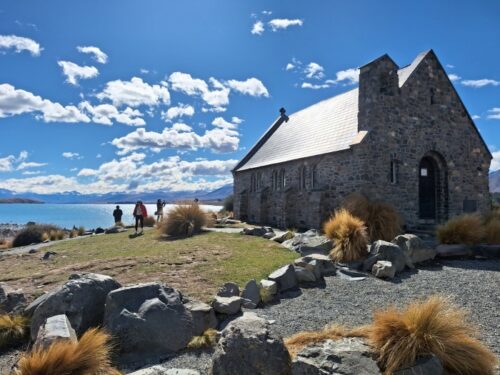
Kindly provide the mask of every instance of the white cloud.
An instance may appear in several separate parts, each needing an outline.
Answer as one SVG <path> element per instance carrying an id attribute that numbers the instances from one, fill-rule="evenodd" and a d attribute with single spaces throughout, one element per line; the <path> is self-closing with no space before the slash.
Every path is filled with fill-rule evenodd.
<path id="1" fill-rule="evenodd" d="M 271 28 L 273 32 L 275 32 L 281 29 L 286 29 L 291 26 L 302 26 L 304 22 L 300 19 L 274 19 L 268 22 L 268 23 Z"/>
<path id="2" fill-rule="evenodd" d="M 75 152 L 63 152 L 62 155 L 64 158 L 73 159 L 79 159 L 83 158 L 79 153 Z"/>
<path id="3" fill-rule="evenodd" d="M 296 66 L 292 63 L 288 63 L 285 68 L 286 71 L 293 70 L 295 67 Z"/>
<path id="4" fill-rule="evenodd" d="M 446 64 L 446 67 L 452 69 L 456 66 L 453 65 L 451 64 Z"/>
<path id="5" fill-rule="evenodd" d="M 24 171 L 20 174 L 28 176 L 32 175 L 36 175 L 41 174 L 41 171 Z"/>
<path id="6" fill-rule="evenodd" d="M 35 95 L 30 92 L 16 88 L 9 84 L 0 84 L 0 118 L 7 117 L 29 113 L 35 113 L 37 119 L 41 119 L 45 122 L 67 122 L 71 123 L 80 122 L 90 122 L 90 119 L 75 106 L 62 106 L 61 104 L 52 102 Z"/>
<path id="7" fill-rule="evenodd" d="M 324 68 L 320 65 L 314 62 L 312 62 L 308 64 L 304 70 L 304 74 L 305 73 L 307 78 L 312 79 L 322 79 L 324 76 Z"/>
<path id="8" fill-rule="evenodd" d="M 474 120 L 480 119 L 482 117 L 478 115 L 473 115 L 470 117 Z"/>
<path id="9" fill-rule="evenodd" d="M 144 74 L 149 74 L 150 71 L 147 69 L 141 68 L 140 71 L 140 73 L 146 75 Z"/>
<path id="10" fill-rule="evenodd" d="M 15 156 L 11 155 L 10 155 L 6 157 L 0 158 L 0 172 L 9 172 L 13 170 L 14 170 L 13 163 L 15 160 L 16 159 Z"/>
<path id="11" fill-rule="evenodd" d="M 221 117 L 217 117 L 212 121 L 212 125 L 216 126 L 216 127 L 224 129 L 237 129 L 238 125 L 243 121 L 237 117 L 233 117 L 231 121 L 231 122 L 226 121 L 225 119 Z"/>
<path id="12" fill-rule="evenodd" d="M 491 171 L 495 171 L 500 169 L 500 151 L 496 151 L 492 153 L 493 158 L 491 164 L 490 169 Z"/>
<path id="13" fill-rule="evenodd" d="M 489 119 L 491 119 L 500 120 L 500 108 L 496 107 L 497 108 L 493 108 L 488 111 L 489 113 L 487 117 Z"/>
<path id="14" fill-rule="evenodd" d="M 166 112 L 162 112 L 162 118 L 166 120 L 166 121 L 170 121 L 178 117 L 182 117 L 184 116 L 191 117 L 194 115 L 195 111 L 193 106 L 180 103 L 179 104 L 178 106 L 170 107 Z"/>
<path id="15" fill-rule="evenodd" d="M 264 85 L 259 79 L 253 77 L 243 81 L 231 80 L 227 81 L 227 85 L 232 89 L 241 93 L 244 94 L 257 97 L 263 96 L 265 97 L 269 97 L 269 93 L 267 89 Z"/>
<path id="16" fill-rule="evenodd" d="M 263 15 L 268 15 L 266 16 L 272 15 L 273 12 L 268 10 L 264 10 L 261 12 Z"/>
<path id="17" fill-rule="evenodd" d="M 79 108 L 90 116 L 93 122 L 98 124 L 109 125 L 113 124 L 113 120 L 119 123 L 131 126 L 144 126 L 146 123 L 142 117 L 143 113 L 136 109 L 128 107 L 121 111 L 111 104 L 104 104 L 93 106 L 88 102 L 84 101 L 79 104 Z"/>
<path id="18" fill-rule="evenodd" d="M 151 106 L 156 106 L 160 104 L 170 104 L 170 94 L 164 81 L 159 84 L 151 85 L 143 81 L 141 78 L 134 77 L 129 81 L 116 80 L 108 82 L 104 90 L 100 93 L 96 95 L 98 99 L 103 100 L 108 99 L 117 107 L 124 105 L 131 107 L 137 107 L 142 105 Z"/>
<path id="19" fill-rule="evenodd" d="M 13 49 L 17 54 L 23 51 L 27 51 L 33 56 L 39 56 L 42 50 L 40 44 L 29 38 L 21 37 L 13 35 L 0 35 L 0 51 L 5 50 Z"/>
<path id="20" fill-rule="evenodd" d="M 252 28 L 251 33 L 255 35 L 262 35 L 264 32 L 265 31 L 264 24 L 263 22 L 259 20 L 254 23 Z"/>
<path id="21" fill-rule="evenodd" d="M 230 89 L 225 86 L 213 77 L 208 80 L 215 89 L 210 91 L 208 84 L 203 79 L 193 78 L 190 74 L 179 72 L 174 72 L 168 77 L 173 91 L 179 91 L 190 96 L 200 96 L 204 102 L 213 107 L 218 108 L 226 106 L 229 104 L 229 97 Z"/>
<path id="22" fill-rule="evenodd" d="M 44 166 L 48 164 L 46 163 L 30 162 L 26 161 L 29 155 L 27 151 L 22 150 L 17 157 L 13 155 L 9 155 L 0 159 L 0 172 L 11 172 L 15 170 L 24 170 L 30 168 L 34 168 Z"/>
<path id="23" fill-rule="evenodd" d="M 355 84 L 359 82 L 359 69 L 355 69 L 351 68 L 351 69 L 344 70 L 336 72 L 336 78 L 335 83 L 343 82 L 347 81 L 347 84 Z"/>
<path id="24" fill-rule="evenodd" d="M 453 74 L 449 74 L 448 76 L 451 81 L 456 81 L 461 79 L 461 77 L 457 75 L 452 73 Z"/>
<path id="25" fill-rule="evenodd" d="M 479 88 L 490 85 L 493 86 L 498 86 L 500 85 L 500 81 L 498 81 L 491 79 L 480 79 L 478 80 L 462 80 L 461 83 L 465 86 L 476 88 Z"/>
<path id="26" fill-rule="evenodd" d="M 22 162 L 17 166 L 16 170 L 22 170 L 30 168 L 36 168 L 44 166 L 48 165 L 47 164 L 47 163 L 29 162 Z"/>
<path id="27" fill-rule="evenodd" d="M 106 64 L 108 60 L 108 56 L 101 50 L 97 47 L 93 46 L 78 46 L 77 49 L 79 52 L 87 54 L 91 54 L 94 60 L 102 64 Z"/>
<path id="28" fill-rule="evenodd" d="M 79 79 L 89 79 L 97 77 L 99 73 L 98 69 L 93 66 L 80 66 L 72 62 L 68 61 L 58 61 L 58 65 L 62 68 L 63 74 L 67 77 L 66 82 L 67 82 L 73 85 L 77 85 Z"/>
<path id="29" fill-rule="evenodd" d="M 329 88 L 330 86 L 330 85 L 325 83 L 323 84 L 314 84 L 307 82 L 303 82 L 301 86 L 301 88 L 312 89 L 314 90 L 321 89 Z"/>

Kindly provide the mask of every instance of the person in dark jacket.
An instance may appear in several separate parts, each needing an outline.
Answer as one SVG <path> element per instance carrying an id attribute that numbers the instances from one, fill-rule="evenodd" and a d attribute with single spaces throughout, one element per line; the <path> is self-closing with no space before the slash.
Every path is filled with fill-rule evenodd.
<path id="1" fill-rule="evenodd" d="M 166 204 L 166 202 L 161 200 L 162 199 L 158 199 L 157 202 L 157 210 L 155 213 L 155 214 L 157 217 L 157 222 L 159 223 L 163 218 L 163 209 Z"/>
<path id="2" fill-rule="evenodd" d="M 145 217 L 147 217 L 147 212 L 146 208 L 142 202 L 143 201 L 138 201 L 135 206 L 133 211 L 133 215 L 135 219 L 135 233 L 137 234 L 139 222 L 141 226 L 141 233 L 143 232 L 144 220 Z"/>
<path id="3" fill-rule="evenodd" d="M 115 210 L 113 212 L 114 219 L 115 223 L 116 224 L 122 221 L 123 211 L 121 210 L 119 205 L 117 205 Z"/>

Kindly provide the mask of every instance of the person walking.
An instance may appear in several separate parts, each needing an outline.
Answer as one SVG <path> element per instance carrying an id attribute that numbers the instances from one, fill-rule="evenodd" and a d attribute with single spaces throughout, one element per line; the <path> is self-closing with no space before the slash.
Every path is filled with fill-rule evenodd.
<path id="1" fill-rule="evenodd" d="M 146 208 L 142 202 L 143 201 L 137 201 L 133 211 L 133 215 L 135 219 L 135 233 L 137 234 L 138 230 L 138 226 L 140 222 L 141 230 L 140 234 L 141 233 L 143 232 L 144 222 L 144 218 L 147 217 L 147 212 Z"/>
<path id="2" fill-rule="evenodd" d="M 157 222 L 159 223 L 163 218 L 163 209 L 166 204 L 166 202 L 161 200 L 162 199 L 158 199 L 157 202 L 157 210 L 155 213 L 157 217 Z"/>
<path id="3" fill-rule="evenodd" d="M 123 214 L 123 211 L 121 210 L 119 205 L 117 205 L 115 211 L 114 209 L 113 214 L 115 225 L 121 222 Z"/>

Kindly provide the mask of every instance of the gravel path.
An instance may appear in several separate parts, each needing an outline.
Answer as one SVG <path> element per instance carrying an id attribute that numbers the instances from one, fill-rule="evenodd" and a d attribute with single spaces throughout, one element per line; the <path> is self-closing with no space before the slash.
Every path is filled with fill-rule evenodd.
<path id="1" fill-rule="evenodd" d="M 261 316 L 275 321 L 272 326 L 273 331 L 285 337 L 298 331 L 320 329 L 328 324 L 335 323 L 352 326 L 366 324 L 370 322 L 373 309 L 380 308 L 392 303 L 401 306 L 412 300 L 435 294 L 449 295 L 458 304 L 471 312 L 469 319 L 478 326 L 482 339 L 496 354 L 500 356 L 500 260 L 452 260 L 435 262 L 431 265 L 418 267 L 418 270 L 406 272 L 392 282 L 383 281 L 372 277 L 359 281 L 348 281 L 337 276 L 326 278 L 323 286 L 290 293 L 282 298 L 279 303 L 255 311 Z M 211 352 L 191 353 L 182 354 L 162 364 L 166 368 L 184 368 L 197 369 L 203 374 L 209 374 Z"/>

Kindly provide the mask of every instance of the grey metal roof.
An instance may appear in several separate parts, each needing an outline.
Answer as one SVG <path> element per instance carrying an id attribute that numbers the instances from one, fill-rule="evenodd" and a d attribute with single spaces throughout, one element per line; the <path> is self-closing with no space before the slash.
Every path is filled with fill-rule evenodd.
<path id="1" fill-rule="evenodd" d="M 407 80 L 420 63 L 431 50 L 429 50 L 421 53 L 414 59 L 412 63 L 398 70 L 398 79 L 399 87 L 402 87 Z"/>
<path id="2" fill-rule="evenodd" d="M 237 167 L 236 171 L 240 171 L 313 156 L 329 153 L 346 149 L 354 142 L 358 132 L 358 88 L 322 101 L 290 115 L 288 122 L 283 122 L 276 130 L 242 166 Z"/>

